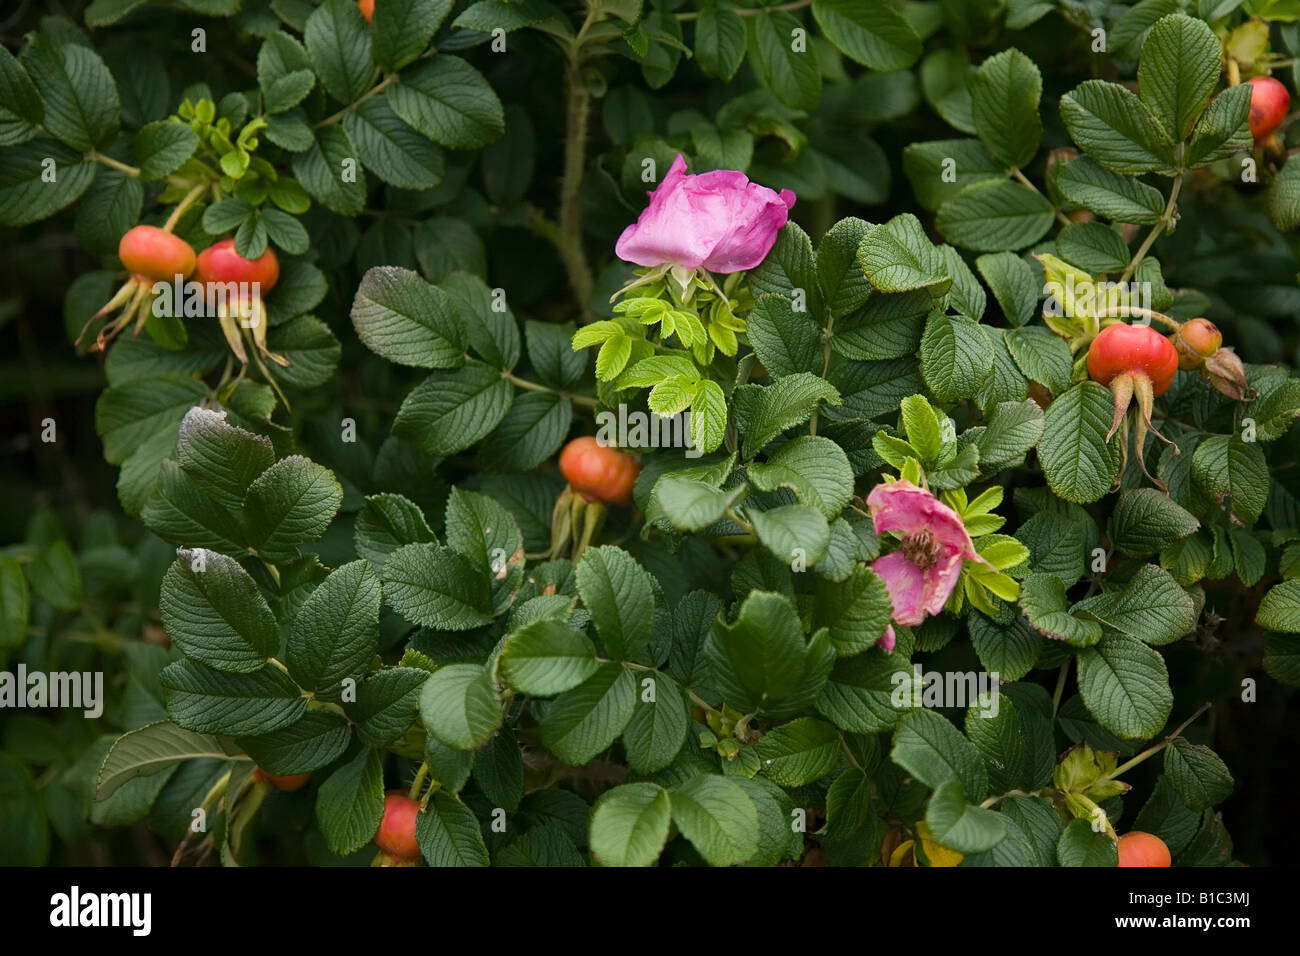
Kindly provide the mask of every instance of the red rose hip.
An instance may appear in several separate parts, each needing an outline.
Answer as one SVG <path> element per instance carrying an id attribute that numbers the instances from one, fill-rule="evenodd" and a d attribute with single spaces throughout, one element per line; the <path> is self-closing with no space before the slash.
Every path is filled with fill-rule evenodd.
<path id="1" fill-rule="evenodd" d="M 188 277 L 196 268 L 196 257 L 193 249 L 187 242 L 171 233 L 150 225 L 138 225 L 127 231 L 119 242 L 118 255 L 123 264 L 133 275 L 155 281 L 170 281 L 178 274 Z"/>
<path id="2" fill-rule="evenodd" d="M 562 451 L 559 460 L 560 471 L 572 488 L 590 502 L 599 500 L 607 503 L 626 504 L 631 503 L 633 486 L 640 468 L 635 458 L 619 449 L 602 445 L 592 436 L 583 436 L 570 442 Z"/>
<path id="3" fill-rule="evenodd" d="M 197 260 L 197 280 L 202 283 L 214 282 L 221 283 L 258 283 L 261 296 L 267 294 L 278 281 L 280 269 L 277 256 L 269 246 L 261 257 L 253 260 L 244 258 L 236 252 L 233 239 L 226 239 L 216 243 L 199 254 Z"/>
<path id="4" fill-rule="evenodd" d="M 1166 844 L 1159 838 L 1151 834 L 1140 831 L 1131 831 L 1119 837 L 1118 843 L 1119 867 L 1162 867 L 1166 868 L 1171 866 L 1171 854 Z"/>
<path id="5" fill-rule="evenodd" d="M 1277 79 L 1267 76 L 1255 76 L 1250 81 L 1252 88 L 1249 116 L 1249 127 L 1255 142 L 1259 143 L 1271 136 L 1281 123 L 1289 111 L 1290 95 L 1286 87 Z"/>
<path id="6" fill-rule="evenodd" d="M 400 790 L 391 790 L 386 793 L 382 819 L 374 841 L 386 854 L 399 860 L 415 860 L 420 858 L 421 853 L 416 837 L 416 823 L 419 811 L 419 803 Z"/>
<path id="7" fill-rule="evenodd" d="M 255 769 L 253 775 L 256 780 L 269 783 L 279 790 L 287 792 L 295 791 L 305 786 L 311 777 L 310 773 L 287 775 L 276 775 L 268 773 L 259 767 Z"/>

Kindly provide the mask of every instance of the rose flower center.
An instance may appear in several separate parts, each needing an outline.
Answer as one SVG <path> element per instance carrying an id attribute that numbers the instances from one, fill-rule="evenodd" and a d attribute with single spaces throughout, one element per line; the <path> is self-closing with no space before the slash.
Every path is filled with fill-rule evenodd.
<path id="1" fill-rule="evenodd" d="M 920 570 L 925 571 L 937 563 L 942 555 L 943 549 L 941 544 L 927 527 L 917 531 L 904 536 L 901 542 L 901 549 L 908 561 Z"/>

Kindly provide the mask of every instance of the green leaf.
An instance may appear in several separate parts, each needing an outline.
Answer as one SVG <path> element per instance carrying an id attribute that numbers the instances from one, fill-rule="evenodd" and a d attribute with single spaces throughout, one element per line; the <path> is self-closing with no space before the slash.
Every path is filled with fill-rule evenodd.
<path id="1" fill-rule="evenodd" d="M 995 180 L 975 183 L 955 195 L 941 206 L 936 217 L 936 226 L 946 239 L 962 247 L 980 251 L 997 251 L 1021 249 L 1038 241 L 1050 229 L 1054 219 L 1053 207 L 1044 196 L 1013 180 Z"/>
<path id="2" fill-rule="evenodd" d="M 27 575 L 34 597 L 61 611 L 73 611 L 81 603 L 82 593 L 81 573 L 76 559 L 66 541 L 59 539 L 44 547 L 27 566 Z"/>
<path id="3" fill-rule="evenodd" d="M 190 407 L 199 403 L 207 393 L 206 384 L 192 377 L 181 375 L 167 375 L 140 379 L 105 389 L 96 404 L 95 427 L 104 444 L 104 457 L 112 464 L 122 464 L 128 456 L 155 434 L 165 429 L 175 429 Z"/>
<path id="4" fill-rule="evenodd" d="M 295 455 L 276 462 L 253 481 L 244 500 L 244 516 L 251 546 L 268 561 L 276 562 L 296 559 L 300 543 L 319 538 L 330 524 L 342 501 L 342 489 L 330 470 L 301 456 Z"/>
<path id="5" fill-rule="evenodd" d="M 759 539 L 768 550 L 782 562 L 794 562 L 806 567 L 815 564 L 825 552 L 830 542 L 830 529 L 825 515 L 818 509 L 810 505 L 795 504 L 781 506 L 763 511 L 749 511 L 748 516 Z"/>
<path id="6" fill-rule="evenodd" d="M 374 55 L 379 65 L 388 70 L 398 70 L 415 60 L 428 46 L 431 39 L 454 5 L 451 0 L 386 0 L 376 6 L 372 20 Z"/>
<path id="7" fill-rule="evenodd" d="M 471 360 L 458 369 L 433 373 L 411 391 L 404 400 L 393 423 L 393 434 L 408 441 L 431 456 L 442 457 L 461 451 L 485 437 L 501 422 L 511 406 L 514 388 L 498 370 L 484 363 Z"/>
<path id="8" fill-rule="evenodd" d="M 1165 549 L 1198 529 L 1201 523 L 1189 512 L 1167 495 L 1150 488 L 1121 490 L 1109 523 L 1109 537 L 1114 547 L 1125 554 L 1135 557 L 1144 557 Z"/>
<path id="9" fill-rule="evenodd" d="M 636 679 L 633 673 L 618 663 L 604 663 L 581 685 L 560 695 L 547 709 L 540 722 L 542 742 L 548 749 L 567 764 L 578 767 L 586 764 L 611 745 L 627 726 L 636 708 Z"/>
<path id="10" fill-rule="evenodd" d="M 742 453 L 746 461 L 754 458 L 765 446 L 782 432 L 806 422 L 823 401 L 834 406 L 841 403 L 839 391 L 824 379 L 809 373 L 798 373 L 780 378 L 770 386 L 747 385 L 735 391 L 736 416 L 740 429 L 744 434 Z"/>
<path id="11" fill-rule="evenodd" d="M 763 773 L 779 785 L 785 787 L 804 786 L 820 779 L 834 769 L 840 760 L 839 732 L 830 724 L 812 717 L 802 717 L 772 729 L 762 736 L 755 745 Z"/>
<path id="12" fill-rule="evenodd" d="M 1099 644 L 1078 652 L 1080 694 L 1089 711 L 1104 728 L 1121 737 L 1132 739 L 1153 737 L 1161 730 L 1169 716 L 1173 701 L 1164 660 L 1158 652 L 1137 640 L 1123 635 L 1104 636 Z"/>
<path id="13" fill-rule="evenodd" d="M 1180 639 L 1195 629 L 1197 618 L 1196 604 L 1191 595 L 1182 589 L 1169 572 L 1154 565 L 1142 565 L 1122 591 L 1109 591 L 1081 601 L 1072 609 L 1074 613 L 1094 618 L 1105 626 L 1153 645 L 1163 645 Z"/>
<path id="14" fill-rule="evenodd" d="M 946 403 L 974 396 L 992 369 L 994 357 L 991 344 L 977 322 L 965 316 L 944 314 L 936 311 L 930 314 L 921 343 L 921 371 L 930 390 L 940 402 Z"/>
<path id="15" fill-rule="evenodd" d="M 829 637 L 840 659 L 861 653 L 874 646 L 889 624 L 892 612 L 892 605 L 883 581 L 868 568 L 857 566 L 847 579 L 838 583 L 818 578 L 815 588 L 815 620 L 817 627 L 828 627 Z"/>
<path id="16" fill-rule="evenodd" d="M 473 813 L 455 797 L 439 790 L 416 818 L 416 837 L 426 863 L 432 867 L 485 867 L 490 865 L 490 858 L 478 822 Z"/>
<path id="17" fill-rule="evenodd" d="M 449 664 L 441 667 L 427 678 L 422 687 L 419 705 L 421 719 L 427 731 L 445 745 L 459 750 L 472 750 L 482 746 L 501 724 L 502 716 L 500 698 L 489 671 L 479 664 Z"/>
<path id="18" fill-rule="evenodd" d="M 1065 164 L 1054 168 L 1055 181 L 1060 193 L 1067 201 L 1092 211 L 1100 217 L 1114 221 L 1147 225 L 1157 223 L 1164 211 L 1165 199 L 1158 189 L 1129 176 L 1124 176 L 1110 171 L 1087 156 L 1080 156 Z"/>
<path id="19" fill-rule="evenodd" d="M 356 727 L 357 733 L 362 742 L 375 747 L 383 747 L 402 737 L 415 721 L 418 709 L 419 695 L 429 672 L 412 667 L 397 667 L 373 673 L 358 686 L 355 703 L 346 708 Z"/>
<path id="20" fill-rule="evenodd" d="M 309 710 L 298 722 L 285 728 L 262 735 L 237 738 L 237 742 L 262 769 L 275 775 L 290 775 L 315 771 L 333 762 L 345 753 L 351 738 L 351 729 L 346 719 L 332 712 Z"/>
<path id="21" fill-rule="evenodd" d="M 124 734 L 114 742 L 98 771 L 95 784 L 94 801 L 101 802 L 108 799 L 122 786 L 139 777 L 153 775 L 173 768 L 184 761 L 207 758 L 227 760 L 239 751 L 221 738 L 185 730 L 170 722 L 156 722 Z"/>
<path id="22" fill-rule="evenodd" d="M 345 679 L 359 680 L 369 668 L 379 646 L 380 583 L 369 561 L 359 560 L 344 565 L 329 574 L 306 599 L 299 609 L 288 638 L 285 663 L 296 682 L 321 700 L 338 701 L 343 694 Z"/>
<path id="23" fill-rule="evenodd" d="M 978 139 L 953 139 L 908 144 L 903 151 L 903 167 L 922 207 L 935 212 L 949 199 L 972 184 L 990 180 L 1002 180 L 1006 178 L 1006 168 L 991 156 Z"/>
<path id="24" fill-rule="evenodd" d="M 505 508 L 487 495 L 453 488 L 448 500 L 445 519 L 447 543 L 449 547 L 463 555 L 481 576 L 490 580 L 493 597 L 492 613 L 503 613 L 507 608 L 523 580 L 524 548 L 522 535 L 514 518 Z"/>
<path id="25" fill-rule="evenodd" d="M 1245 524 L 1253 524 L 1261 515 L 1268 498 L 1270 484 L 1267 464 L 1263 451 L 1258 443 L 1244 441 L 1237 433 L 1230 436 L 1212 435 L 1198 444 L 1192 458 L 1191 467 L 1192 480 L 1201 492 L 1222 507 L 1230 502 L 1231 512 Z"/>
<path id="26" fill-rule="evenodd" d="M 746 318 L 746 334 L 759 360 L 773 378 L 786 376 L 799 372 L 814 372 L 823 368 L 824 362 L 820 332 L 815 322 L 807 313 L 795 313 L 788 298 L 779 294 L 762 296 L 754 309 Z"/>
<path id="27" fill-rule="evenodd" d="M 972 114 L 972 105 L 969 87 L 969 76 L 973 72 L 967 51 L 963 48 L 934 50 L 926 55 L 920 66 L 921 87 L 926 100 L 945 122 L 964 133 L 975 134 L 976 130 Z"/>
<path id="28" fill-rule="evenodd" d="M 716 622 L 713 627 L 712 640 L 748 699 L 746 703 L 756 706 L 766 700 L 781 700 L 796 690 L 802 676 L 807 649 L 798 616 L 790 602 L 779 593 L 752 590 L 746 598 L 734 623 Z"/>
<path id="29" fill-rule="evenodd" d="M 1044 413 L 1038 405 L 1031 401 L 998 403 L 987 418 L 985 430 L 975 439 L 979 449 L 979 465 L 987 472 L 1001 468 L 1018 465 L 1023 462 L 1025 454 L 1040 441 L 1045 428 Z"/>
<path id="30" fill-rule="evenodd" d="M 1269 630 L 1290 633 L 1300 633 L 1300 580 L 1288 580 L 1276 585 L 1267 592 L 1261 601 L 1254 621 L 1261 627 Z"/>
<path id="31" fill-rule="evenodd" d="M 702 454 L 714 452 L 722 443 L 726 431 L 728 414 L 726 397 L 717 383 L 709 380 L 702 380 L 695 386 L 695 393 L 690 406 L 691 446 Z"/>
<path id="32" fill-rule="evenodd" d="M 445 630 L 466 630 L 489 623 L 492 600 L 487 581 L 464 557 L 452 549 L 431 543 L 416 543 L 400 547 L 389 555 L 381 570 L 384 598 L 391 607 L 408 620 L 423 626 Z"/>
<path id="33" fill-rule="evenodd" d="M 189 475 L 193 481 L 225 509 L 236 512 L 240 509 L 253 482 L 274 463 L 275 456 L 270 440 L 227 423 L 225 414 L 196 406 L 187 411 L 178 431 L 175 452 L 176 461 Z"/>
<path id="34" fill-rule="evenodd" d="M 453 149 L 475 149 L 486 145 L 500 136 L 504 129 L 504 116 L 501 103 L 483 75 L 459 57 L 441 55 L 414 65 L 386 93 L 394 112 L 413 128 L 442 146 Z"/>
<path id="35" fill-rule="evenodd" d="M 981 757 L 976 749 L 952 723 L 937 713 L 927 710 L 913 710 L 904 715 L 894 735 L 890 759 L 927 786 L 935 788 L 950 780 L 956 780 L 971 800 L 982 800 L 988 790 L 987 774 Z"/>
<path id="36" fill-rule="evenodd" d="M 598 668 L 594 646 L 589 638 L 560 621 L 546 618 L 534 621 L 515 631 L 507 638 L 498 660 L 498 667 L 505 682 L 520 693 L 538 696 L 552 696 L 573 689 L 591 677 Z"/>
<path id="37" fill-rule="evenodd" d="M 808 435 L 797 437 L 781 446 L 765 463 L 752 463 L 747 470 L 750 482 L 760 490 L 769 492 L 784 487 L 791 489 L 802 503 L 816 507 L 829 519 L 836 517 L 849 502 L 853 494 L 854 474 L 847 457 L 838 444 L 824 437 Z"/>
<path id="38" fill-rule="evenodd" d="M 1032 318 L 1038 303 L 1039 286 L 1034 269 L 1021 257 L 1009 252 L 982 255 L 976 259 L 976 267 L 988 285 L 1009 323 L 1013 326 L 1022 326 Z"/>
<path id="39" fill-rule="evenodd" d="M 744 485 L 739 485 L 727 490 L 718 489 L 708 482 L 675 474 L 666 474 L 656 482 L 652 494 L 662 513 L 675 528 L 688 531 L 702 531 L 722 520 L 726 512 L 744 496 L 746 490 Z"/>
<path id="40" fill-rule="evenodd" d="M 1104 831 L 1098 832 L 1093 830 L 1089 820 L 1074 819 L 1061 832 L 1056 849 L 1056 856 L 1061 866 L 1076 867 L 1113 867 L 1117 865 L 1118 855 L 1116 844 Z"/>
<path id="41" fill-rule="evenodd" d="M 743 19 L 729 6 L 724 4 L 708 3 L 701 6 L 695 29 L 695 58 L 701 69 L 706 75 L 729 82 L 738 70 L 745 56 L 746 44 L 746 31 Z"/>
<path id="42" fill-rule="evenodd" d="M 1070 613 L 1065 586 L 1057 575 L 1048 573 L 1035 573 L 1021 583 L 1020 606 L 1029 622 L 1042 636 L 1055 640 L 1059 640 L 1076 647 L 1087 647 L 1095 644 L 1102 638 L 1102 629 L 1097 622 L 1076 617 Z"/>
<path id="43" fill-rule="evenodd" d="M 1057 250 L 1063 260 L 1090 273 L 1099 273 L 1123 271 L 1129 260 L 1128 247 L 1120 235 L 1105 225 L 1095 222 L 1082 223 L 1072 223 L 1063 228 L 1056 236 Z"/>
<path id="44" fill-rule="evenodd" d="M 453 368 L 463 365 L 468 336 L 459 311 L 450 296 L 440 288 L 430 284 L 413 271 L 392 266 L 381 266 L 367 270 L 358 288 L 351 309 L 352 322 L 361 341 L 375 353 L 397 364 L 426 368 Z"/>
<path id="45" fill-rule="evenodd" d="M 949 779 L 938 785 L 931 796 L 926 812 L 926 824 L 932 839 L 947 848 L 965 854 L 980 853 L 991 849 L 1007 838 L 1009 825 L 1000 813 L 968 804 L 962 785 L 957 779 Z"/>
<path id="46" fill-rule="evenodd" d="M 648 866 L 656 861 L 668 837 L 672 807 L 668 792 L 657 784 L 644 782 L 620 785 L 605 791 L 592 807 L 590 818 L 590 844 L 593 860 L 603 866 L 623 867 L 630 866 Z"/>
<path id="47" fill-rule="evenodd" d="M 316 128 L 313 133 L 315 140 L 306 150 L 295 154 L 292 161 L 294 177 L 309 195 L 328 209 L 341 215 L 350 217 L 359 216 L 365 205 L 367 190 L 364 170 L 357 165 L 358 152 L 344 128 L 339 124 Z M 355 175 L 344 178 L 345 168 L 354 170 Z"/>
<path id="48" fill-rule="evenodd" d="M 757 852 L 759 845 L 759 824 L 757 811 L 745 790 L 733 779 L 701 773 L 671 789 L 672 820 L 710 866 L 726 866 L 744 862 Z"/>
<path id="49" fill-rule="evenodd" d="M 383 493 L 366 497 L 354 523 L 354 540 L 358 555 L 372 562 L 377 568 L 381 567 L 389 554 L 406 544 L 435 542 L 435 537 L 418 505 L 399 494 Z"/>
<path id="50" fill-rule="evenodd" d="M 1185 140 L 1208 103 L 1219 82 L 1223 52 L 1221 41 L 1204 21 L 1183 15 L 1171 15 L 1161 19 L 1153 26 L 1142 47 L 1138 72 L 1140 98 L 1150 107 L 1174 142 Z"/>
<path id="51" fill-rule="evenodd" d="M 1165 750 L 1164 759 L 1165 779 L 1177 793 L 1185 806 L 1198 812 L 1208 809 L 1227 799 L 1235 788 L 1231 773 L 1223 762 L 1209 747 L 1192 744 L 1182 738 L 1178 738 Z"/>
<path id="52" fill-rule="evenodd" d="M 140 170 L 139 180 L 149 182 L 164 178 L 177 170 L 184 162 L 190 158 L 199 144 L 198 136 L 186 125 L 176 122 L 155 122 L 142 127 L 133 139 L 132 150 L 135 161 Z"/>
<path id="53" fill-rule="evenodd" d="M 173 545 L 201 547 L 237 554 L 244 554 L 245 533 L 232 513 L 214 502 L 173 460 L 163 460 L 158 475 L 157 487 L 140 513 L 142 520 L 151 531 Z"/>
<path id="54" fill-rule="evenodd" d="M 836 222 L 822 239 L 816 254 L 817 271 L 827 307 L 834 318 L 838 319 L 850 314 L 862 306 L 872 294 L 872 288 L 857 260 L 857 250 L 866 234 L 873 228 L 871 224 L 857 218 L 847 217 Z M 754 342 L 754 312 L 747 318 L 750 341 Z M 815 367 L 806 369 L 792 368 L 791 371 L 806 370 L 815 371 Z M 765 366 L 771 370 L 772 364 L 765 362 Z"/>
<path id="55" fill-rule="evenodd" d="M 1113 414 L 1113 397 L 1101 385 L 1088 381 L 1076 386 L 1058 397 L 1047 409 L 1043 436 L 1038 445 L 1039 460 L 1052 491 L 1064 500 L 1085 503 L 1099 499 L 1111 489 L 1118 469 L 1117 457 L 1106 440 Z"/>
<path id="56" fill-rule="evenodd" d="M 80 198 L 96 179 L 96 164 L 85 161 L 80 153 L 46 136 L 38 136 L 28 142 L 4 149 L 0 156 L 0 225 L 21 226 L 47 218 Z M 52 169 L 57 179 L 52 183 L 48 181 Z"/>
<path id="57" fill-rule="evenodd" d="M 293 37 L 281 31 L 275 31 L 265 37 L 257 56 L 257 78 L 266 112 L 271 114 L 284 112 L 300 103 L 315 86 L 316 80 L 306 49 Z"/>
<path id="58" fill-rule="evenodd" d="M 182 550 L 163 577 L 160 600 L 162 622 L 173 643 L 190 658 L 222 671 L 245 673 L 258 670 L 279 648 L 279 629 L 275 619 L 253 580 L 234 559 L 214 551 L 195 549 L 191 551 Z"/>
<path id="59" fill-rule="evenodd" d="M 0 557 L 0 650 L 20 647 L 26 643 L 30 608 L 30 599 L 20 563 L 14 557 Z"/>
<path id="60" fill-rule="evenodd" d="M 484 439 L 478 451 L 479 459 L 487 470 L 508 472 L 531 472 L 557 452 L 568 435 L 573 417 L 573 406 L 567 398 L 550 392 L 526 392 L 518 395 L 510 409 L 493 432 Z"/>
<path id="61" fill-rule="evenodd" d="M 943 255 L 930 241 L 919 221 L 912 214 L 902 214 L 868 232 L 862 240 L 857 253 L 859 262 L 873 286 L 883 292 L 901 292 L 924 288 L 934 297 L 942 296 L 952 284 Z"/>
<path id="62" fill-rule="evenodd" d="M 1042 122 L 1038 112 L 1042 89 L 1042 76 L 1033 61 L 1018 50 L 1009 49 L 988 58 L 971 74 L 969 82 L 972 112 L 978 136 L 992 155 L 1007 167 L 1022 167 L 1028 164 L 1037 153 L 1042 134 Z"/>
<path id="63" fill-rule="evenodd" d="M 679 685 L 666 673 L 642 674 L 636 708 L 623 733 L 623 745 L 629 766 L 638 773 L 653 773 L 670 765 L 677 756 L 686 740 L 690 722 L 686 699 Z"/>
<path id="64" fill-rule="evenodd" d="M 28 127 L 41 123 L 44 117 L 45 107 L 39 92 L 24 68 L 6 47 L 0 54 L 0 100 L 4 105 L 3 110 L 11 114 Z"/>
<path id="65" fill-rule="evenodd" d="M 87 45 L 79 43 L 57 43 L 44 34 L 32 34 L 19 59 L 44 101 L 43 127 L 51 135 L 79 152 L 85 152 L 107 145 L 119 129 L 121 118 L 119 93 L 111 73 L 98 54 Z"/>
<path id="66" fill-rule="evenodd" d="M 590 613 L 602 643 L 612 656 L 620 660 L 633 660 L 642 652 L 650 641 L 655 607 L 653 579 L 628 553 L 614 546 L 602 546 L 584 551 L 576 570 L 577 587 L 584 605 Z"/>
<path id="67" fill-rule="evenodd" d="M 779 232 L 775 245 L 761 264 L 747 274 L 752 294 L 759 298 L 767 294 L 780 295 L 790 301 L 801 289 L 806 300 L 807 310 L 814 317 L 820 316 L 822 307 L 816 261 L 810 237 L 795 223 L 790 220 Z"/>
<path id="68" fill-rule="evenodd" d="M 375 835 L 383 818 L 384 800 L 384 783 L 380 751 L 367 747 L 358 753 L 353 759 L 330 775 L 318 790 L 315 809 L 316 820 L 331 852 L 341 857 L 362 849 Z"/>
<path id="69" fill-rule="evenodd" d="M 408 125 L 393 111 L 386 97 L 382 96 L 363 101 L 342 120 L 345 131 L 357 149 L 361 163 L 385 182 L 400 188 L 419 190 L 430 189 L 441 183 L 444 173 L 444 157 L 441 149 Z"/>
<path id="70" fill-rule="evenodd" d="M 309 16 L 303 30 L 304 42 L 312 67 L 326 90 L 339 102 L 349 105 L 369 89 L 374 70 L 371 32 L 356 3 L 346 0 L 326 0 Z"/>
<path id="71" fill-rule="evenodd" d="M 1046 328 L 1038 326 L 1028 326 L 1023 328 L 1007 330 L 1003 333 L 1006 345 L 1017 365 L 1028 379 L 1038 382 L 1048 388 L 1054 395 L 1058 395 L 1070 388 L 1073 360 L 1068 346 L 1064 340 Z"/>
<path id="72" fill-rule="evenodd" d="M 873 70 L 885 72 L 908 69 L 919 58 L 922 51 L 921 40 L 902 12 L 890 6 L 865 0 L 813 0 L 812 11 L 815 19 L 828 39 L 844 54 Z"/>
<path id="73" fill-rule="evenodd" d="M 180 660 L 166 667 L 159 677 L 169 717 L 179 726 L 195 732 L 235 735 L 266 733 L 292 724 L 303 715 L 306 703 L 298 686 L 280 668 L 269 664 L 249 673 L 234 674 L 212 669 L 194 660 Z"/>
<path id="74" fill-rule="evenodd" d="M 1062 118 L 1071 136 L 1093 160 L 1116 173 L 1135 175 L 1154 171 L 1171 172 L 1173 146 L 1166 132 L 1147 104 L 1134 93 L 1119 84 L 1098 80 L 1087 80 L 1061 98 L 1060 109 Z"/>
<path id="75" fill-rule="evenodd" d="M 816 709 L 843 730 L 853 733 L 876 733 L 892 731 L 908 708 L 913 707 L 921 688 L 907 660 L 898 655 L 868 652 L 836 661 L 827 683 L 816 700 Z"/>
<path id="76" fill-rule="evenodd" d="M 816 107 L 821 95 L 822 79 L 814 56 L 809 49 L 795 50 L 792 41 L 792 31 L 804 28 L 799 20 L 788 12 L 774 10 L 746 18 L 750 61 L 755 77 L 761 86 L 771 91 L 782 103 L 795 109 L 810 110 Z"/>

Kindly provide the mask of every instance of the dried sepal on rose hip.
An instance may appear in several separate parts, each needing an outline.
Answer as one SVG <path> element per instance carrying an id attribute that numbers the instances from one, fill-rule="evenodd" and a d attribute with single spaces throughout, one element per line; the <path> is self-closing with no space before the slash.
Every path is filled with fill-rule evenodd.
<path id="1" fill-rule="evenodd" d="M 1154 399 L 1169 389 L 1179 366 L 1179 355 L 1172 343 L 1149 326 L 1120 324 L 1104 327 L 1090 345 L 1087 357 L 1087 369 L 1092 380 L 1110 389 L 1114 397 L 1114 418 L 1107 436 L 1107 441 L 1124 425 L 1121 447 L 1123 457 L 1127 455 L 1127 412 L 1136 398 L 1138 412 L 1134 415 L 1136 455 L 1143 472 L 1157 487 L 1167 491 L 1166 486 L 1147 471 L 1143 457 L 1147 431 L 1174 447 L 1174 454 L 1178 454 L 1178 447 L 1152 426 L 1150 418 Z"/>
<path id="2" fill-rule="evenodd" d="M 194 250 L 186 241 L 164 229 L 149 225 L 137 225 L 123 234 L 118 247 L 118 257 L 131 275 L 110 300 L 91 317 L 76 340 L 79 345 L 93 321 L 110 312 L 121 308 L 120 313 L 99 331 L 91 351 L 102 350 L 120 332 L 134 321 L 136 336 L 148 318 L 147 301 L 155 283 L 175 281 L 178 275 L 182 280 L 194 273 L 197 262 Z"/>
<path id="3" fill-rule="evenodd" d="M 268 322 L 263 298 L 278 282 L 280 267 L 275 251 L 269 247 L 257 259 L 247 259 L 238 253 L 233 239 L 226 239 L 213 244 L 197 256 L 196 279 L 202 285 L 209 300 L 216 304 L 218 321 L 233 353 L 243 364 L 249 361 L 240 327 L 250 330 L 252 343 L 259 353 L 282 367 L 289 366 L 288 360 L 267 348 L 266 337 Z"/>

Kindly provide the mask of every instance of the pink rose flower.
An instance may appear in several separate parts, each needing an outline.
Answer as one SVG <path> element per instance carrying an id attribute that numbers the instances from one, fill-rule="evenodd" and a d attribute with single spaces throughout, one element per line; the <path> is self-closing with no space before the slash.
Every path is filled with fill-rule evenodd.
<path id="1" fill-rule="evenodd" d="M 902 625 L 912 626 L 921 624 L 927 616 L 939 613 L 959 580 L 964 559 L 987 563 L 978 555 L 959 515 L 928 492 L 905 480 L 876 485 L 867 500 L 877 534 L 896 532 L 902 536 L 899 549 L 877 559 L 870 568 L 884 580 L 893 608 L 893 620 Z M 891 652 L 896 641 L 892 623 L 877 644 Z"/>
<path id="2" fill-rule="evenodd" d="M 732 273 L 754 268 L 768 255 L 797 198 L 789 189 L 779 192 L 751 182 L 743 173 L 732 170 L 718 170 L 701 174 L 687 174 L 683 157 L 678 155 L 635 223 L 626 227 L 615 246 L 619 258 L 646 267 L 674 264 L 690 269 L 702 268 L 717 273 Z"/>

